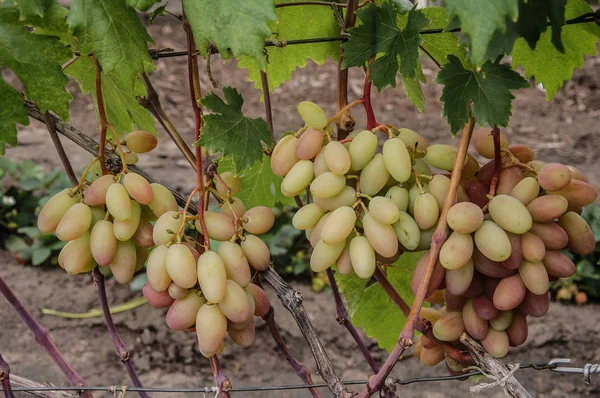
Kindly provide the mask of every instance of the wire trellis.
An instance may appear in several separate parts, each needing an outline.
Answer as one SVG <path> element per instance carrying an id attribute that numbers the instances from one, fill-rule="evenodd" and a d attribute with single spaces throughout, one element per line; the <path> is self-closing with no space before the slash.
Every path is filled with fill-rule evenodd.
<path id="1" fill-rule="evenodd" d="M 13 387 L 14 392 L 50 392 L 59 391 L 66 392 L 93 391 L 104 391 L 112 393 L 137 392 L 162 393 L 219 393 L 218 387 L 194 387 L 188 388 L 166 387 L 133 387 L 117 385 L 109 386 L 87 386 L 83 387 L 73 386 L 49 386 L 27 387 Z M 524 369 L 543 370 L 549 370 L 553 372 L 569 374 L 582 374 L 586 385 L 590 384 L 591 374 L 600 374 L 600 364 L 587 364 L 583 367 L 564 366 L 572 364 L 572 360 L 568 358 L 554 358 L 547 362 L 518 364 L 518 372 Z M 311 388 L 324 388 L 328 387 L 326 383 L 315 383 L 311 384 L 278 385 L 268 386 L 250 386 L 234 387 L 227 391 L 231 393 L 248 392 L 261 392 L 295 390 Z M 474 370 L 463 374 L 425 377 L 405 379 L 390 378 L 388 384 L 405 385 L 417 383 L 438 382 L 457 380 L 484 374 L 479 370 Z M 346 385 L 365 385 L 369 380 L 348 380 L 342 382 Z"/>

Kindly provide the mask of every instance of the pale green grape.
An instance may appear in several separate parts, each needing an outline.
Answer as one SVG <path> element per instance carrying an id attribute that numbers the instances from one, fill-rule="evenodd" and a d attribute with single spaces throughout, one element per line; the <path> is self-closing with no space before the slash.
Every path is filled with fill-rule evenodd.
<path id="1" fill-rule="evenodd" d="M 473 203 L 467 202 L 463 202 L 453 205 L 449 210 L 447 216 L 447 222 L 449 227 L 454 231 L 466 234 L 474 232 L 480 227 L 484 219 L 484 215 L 480 207 Z"/>
<path id="2" fill-rule="evenodd" d="M 393 201 L 385 197 L 379 196 L 375 196 L 369 203 L 369 211 L 372 216 L 378 221 L 385 224 L 393 224 L 398 220 L 400 211 L 396 205 Z"/>
<path id="3" fill-rule="evenodd" d="M 436 144 L 428 146 L 425 157 L 425 161 L 430 165 L 436 168 L 443 170 L 453 170 L 457 155 L 457 149 L 451 145 L 441 144 Z"/>
<path id="4" fill-rule="evenodd" d="M 220 309 L 226 317 L 228 319 L 235 323 L 243 323 L 249 320 L 253 316 L 254 310 L 252 307 L 248 296 L 242 287 L 232 280 L 227 280 L 224 298 L 218 303 Z"/>
<path id="5" fill-rule="evenodd" d="M 344 206 L 336 209 L 337 210 L 332 211 L 329 217 L 324 224 L 321 230 L 321 240 L 330 245 L 336 244 L 344 242 L 347 237 L 353 230 L 357 219 L 355 210 L 348 206 Z"/>
<path id="6" fill-rule="evenodd" d="M 409 199 L 409 194 L 407 189 L 403 187 L 397 186 L 392 186 L 386 193 L 385 197 L 391 200 L 397 207 L 399 211 L 406 211 L 408 207 Z"/>
<path id="7" fill-rule="evenodd" d="M 216 304 L 223 300 L 227 286 L 227 275 L 225 265 L 222 259 L 215 251 L 208 250 L 201 254 L 197 263 L 197 278 L 204 296 L 208 302 Z"/>
<path id="8" fill-rule="evenodd" d="M 138 153 L 144 153 L 152 151 L 157 146 L 158 142 L 157 138 L 153 134 L 143 131 L 134 131 L 124 136 L 124 141 L 127 149 L 133 152 Z"/>
<path id="9" fill-rule="evenodd" d="M 504 230 L 493 221 L 485 220 L 475 233 L 474 237 L 475 245 L 484 256 L 491 260 L 499 262 L 506 260 L 511 255 L 511 245 L 508 236 Z"/>
<path id="10" fill-rule="evenodd" d="M 450 183 L 450 179 L 444 175 L 438 174 L 433 177 L 429 183 L 429 192 L 435 197 L 438 204 L 439 208 L 442 208 L 449 191 Z"/>
<path id="11" fill-rule="evenodd" d="M 297 110 L 299 114 L 304 121 L 307 127 L 311 127 L 319 129 L 323 129 L 329 124 L 328 119 L 323 110 L 320 106 L 312 102 L 306 101 L 301 101 L 297 106 Z"/>
<path id="12" fill-rule="evenodd" d="M 148 205 L 149 209 L 152 211 L 157 218 L 161 216 L 165 213 L 169 211 L 177 211 L 178 207 L 177 202 L 173 194 L 165 187 L 157 183 L 151 183 L 151 188 L 153 193 L 153 197 L 152 201 Z"/>
<path id="13" fill-rule="evenodd" d="M 316 177 L 310 185 L 311 194 L 316 198 L 329 198 L 333 197 L 337 195 L 343 190 L 346 185 L 346 178 L 342 175 L 337 175 L 331 172 L 325 172 L 320 175 Z"/>
<path id="14" fill-rule="evenodd" d="M 421 236 L 421 232 L 416 222 L 408 213 L 401 211 L 399 214 L 398 221 L 392 225 L 396 234 L 398 240 L 403 247 L 408 250 L 412 250 L 416 249 L 419 245 L 420 240 Z"/>
<path id="15" fill-rule="evenodd" d="M 428 148 L 429 144 L 427 140 L 423 136 L 416 132 L 412 130 L 405 128 L 401 128 L 397 131 L 399 132 L 398 138 L 404 142 L 407 147 L 414 149 L 424 150 Z"/>
<path id="16" fill-rule="evenodd" d="M 524 177 L 510 192 L 510 196 L 515 198 L 522 202 L 526 206 L 539 195 L 540 186 L 536 179 L 532 177 Z"/>
<path id="17" fill-rule="evenodd" d="M 363 169 L 375 155 L 378 145 L 378 141 L 377 136 L 368 130 L 363 130 L 354 137 L 351 142 L 349 148 L 349 152 L 351 159 L 351 170 L 355 171 L 359 171 Z"/>
<path id="18" fill-rule="evenodd" d="M 336 262 L 344 249 L 346 242 L 337 243 L 329 245 L 322 240 L 319 240 L 314 247 L 313 253 L 311 254 L 310 263 L 311 269 L 315 272 L 323 272 Z"/>
<path id="19" fill-rule="evenodd" d="M 324 149 L 324 155 L 326 163 L 329 169 L 334 174 L 342 176 L 347 173 L 350 169 L 351 163 L 351 158 L 349 153 L 345 146 L 341 143 L 337 141 L 332 141 L 327 144 Z"/>
<path id="20" fill-rule="evenodd" d="M 206 304 L 201 306 L 197 312 L 195 320 L 196 331 L 199 347 L 204 356 L 209 357 L 215 355 L 220 348 L 227 332 L 227 319 L 220 309 L 218 305 L 210 304 Z"/>
<path id="21" fill-rule="evenodd" d="M 140 225 L 141 207 L 139 203 L 135 201 L 131 201 L 131 216 L 129 219 L 122 221 L 115 219 L 113 228 L 115 237 L 121 241 L 125 241 L 131 239 L 138 229 L 139 225 Z"/>
<path id="22" fill-rule="evenodd" d="M 106 194 L 106 206 L 108 210 L 114 218 L 116 220 L 126 220 L 131 217 L 131 200 L 125 187 L 121 184 L 113 184 L 108 187 Z"/>
<path id="23" fill-rule="evenodd" d="M 376 266 L 376 258 L 374 250 L 365 236 L 356 236 L 350 241 L 349 250 L 352 267 L 357 275 L 359 277 L 363 279 L 369 279 L 374 273 Z"/>
<path id="24" fill-rule="evenodd" d="M 192 288 L 196 284 L 198 275 L 196 267 L 196 262 L 193 254 L 187 246 L 178 243 L 171 245 L 168 249 L 165 260 L 166 264 L 166 269 L 173 282 L 183 288 Z"/>
<path id="25" fill-rule="evenodd" d="M 136 201 L 141 204 L 147 205 L 152 202 L 153 196 L 153 192 L 149 182 L 142 176 L 136 173 L 130 172 L 123 177 L 123 184 L 130 196 Z"/>
<path id="26" fill-rule="evenodd" d="M 269 249 L 265 242 L 257 236 L 246 234 L 245 239 L 240 244 L 241 247 L 249 263 L 255 270 L 262 271 L 266 270 L 269 266 L 271 261 Z"/>
<path id="27" fill-rule="evenodd" d="M 243 251 L 239 245 L 235 243 L 226 241 L 221 243 L 217 251 L 225 266 L 227 278 L 233 280 L 239 285 L 243 287 L 247 286 L 251 280 L 251 273 L 248 261 Z"/>
<path id="28" fill-rule="evenodd" d="M 246 211 L 242 218 L 242 225 L 245 230 L 253 234 L 259 235 L 268 232 L 273 227 L 275 220 L 274 212 L 269 208 L 265 206 L 256 206 Z"/>
<path id="29" fill-rule="evenodd" d="M 125 284 L 132 281 L 137 263 L 137 257 L 135 245 L 132 241 L 118 241 L 115 254 L 109 266 L 114 278 L 120 283 Z"/>
<path id="30" fill-rule="evenodd" d="M 470 258 L 464 265 L 459 268 L 455 269 L 447 269 L 445 274 L 446 284 L 446 289 L 453 295 L 457 296 L 461 295 L 466 292 L 471 284 L 474 274 L 475 269 L 473 263 L 473 262 Z"/>
<path id="31" fill-rule="evenodd" d="M 150 253 L 146 267 L 146 271 L 148 282 L 154 291 L 161 292 L 167 290 L 171 284 L 172 280 L 167 271 L 166 264 L 166 257 L 168 249 L 165 245 L 159 245 Z"/>
<path id="32" fill-rule="evenodd" d="M 428 229 L 437 223 L 439 216 L 439 207 L 435 198 L 432 194 L 428 193 L 422 193 L 415 199 L 414 206 L 414 217 L 416 222 L 420 229 Z"/>
<path id="33" fill-rule="evenodd" d="M 470 259 L 473 253 L 473 241 L 471 235 L 461 233 L 454 231 L 444 243 L 441 248 L 439 256 L 439 261 L 446 269 L 453 270 L 457 269 L 465 265 Z"/>
<path id="34" fill-rule="evenodd" d="M 271 155 L 271 168 L 274 174 L 281 177 L 285 177 L 300 159 L 297 157 L 296 152 L 298 142 L 298 138 L 293 135 L 287 135 L 282 137 L 276 145 Z"/>
<path id="35" fill-rule="evenodd" d="M 89 230 L 92 220 L 92 212 L 89 206 L 83 203 L 76 203 L 69 208 L 56 227 L 56 234 L 57 238 L 63 241 L 69 241 L 77 239 Z"/>
<path id="36" fill-rule="evenodd" d="M 337 195 L 333 197 L 329 198 L 314 198 L 314 203 L 324 210 L 334 210 L 342 206 L 351 206 L 357 201 L 356 192 L 352 187 L 348 186 L 344 186 L 341 192 Z"/>
<path id="37" fill-rule="evenodd" d="M 371 160 L 362 170 L 359 178 L 361 192 L 368 195 L 373 196 L 383 189 L 389 179 L 390 175 L 385 165 L 382 154 L 378 153 Z"/>
<path id="38" fill-rule="evenodd" d="M 283 179 L 282 188 L 289 193 L 300 193 L 309 185 L 312 180 L 314 175 L 312 162 L 309 160 L 300 160 L 295 164 Z"/>
<path id="39" fill-rule="evenodd" d="M 383 147 L 383 158 L 387 169 L 394 179 L 399 182 L 404 182 L 408 180 L 411 174 L 412 167 L 410 155 L 403 141 L 399 138 L 393 138 L 386 141 Z"/>
<path id="40" fill-rule="evenodd" d="M 95 223 L 91 231 L 90 244 L 91 253 L 94 259 L 99 265 L 104 266 L 109 265 L 113 258 L 116 251 L 117 241 L 113 231 L 113 222 L 101 220 Z"/>
<path id="41" fill-rule="evenodd" d="M 241 182 L 240 177 L 234 174 L 233 172 L 227 171 L 219 175 L 221 179 L 215 179 L 215 187 L 220 194 L 224 196 L 235 196 L 240 190 L 241 186 Z M 229 189 L 229 193 L 227 192 L 227 188 Z"/>
<path id="42" fill-rule="evenodd" d="M 156 245 L 165 244 L 171 241 L 171 240 L 178 231 L 182 224 L 182 215 L 177 212 L 173 211 L 168 211 L 159 217 L 154 226 L 153 231 L 153 240 Z"/>
<path id="43" fill-rule="evenodd" d="M 530 213 L 521 201 L 508 195 L 496 195 L 488 204 L 489 213 L 494 221 L 505 230 L 517 234 L 522 234 L 528 231 L 532 225 L 532 218 Z"/>
<path id="44" fill-rule="evenodd" d="M 306 230 L 314 227 L 321 218 L 324 213 L 323 209 L 313 202 L 304 206 L 297 211 L 293 217 L 292 221 L 292 225 L 297 229 L 302 230 Z"/>
<path id="45" fill-rule="evenodd" d="M 365 236 L 375 251 L 384 257 L 389 258 L 397 254 L 398 249 L 398 239 L 393 227 L 388 224 L 383 224 L 376 220 L 370 213 L 366 213 L 362 220 L 363 227 Z"/>
<path id="46" fill-rule="evenodd" d="M 203 214 L 205 224 L 208 236 L 212 239 L 219 241 L 228 241 L 236 232 L 236 227 L 234 224 L 234 219 L 226 215 L 226 214 L 209 211 L 205 211 Z M 195 227 L 198 232 L 202 234 L 203 232 L 202 226 L 199 220 L 195 220 Z"/>

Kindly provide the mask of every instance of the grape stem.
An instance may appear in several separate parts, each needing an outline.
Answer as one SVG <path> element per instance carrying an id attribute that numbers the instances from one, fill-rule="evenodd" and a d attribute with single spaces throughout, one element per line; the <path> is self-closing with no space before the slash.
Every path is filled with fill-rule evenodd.
<path id="1" fill-rule="evenodd" d="M 216 355 L 210 357 L 211 368 L 219 391 L 222 398 L 230 398 L 229 390 L 231 389 L 231 385 L 230 381 L 221 368 L 218 359 Z"/>
<path id="2" fill-rule="evenodd" d="M 94 164 L 100 159 L 99 157 L 95 157 L 86 167 L 83 172 L 80 178 L 80 181 L 72 184 L 76 186 L 73 189 L 74 193 L 82 189 L 86 181 L 86 176 L 89 171 Z"/>
<path id="3" fill-rule="evenodd" d="M 263 94 L 264 98 L 265 112 L 266 118 L 269 128 L 271 135 L 271 139 L 274 146 L 275 140 L 273 118 L 271 100 L 268 81 L 268 76 L 266 70 L 261 70 L 261 78 Z"/>
<path id="4" fill-rule="evenodd" d="M 15 398 L 15 396 L 10 383 L 10 369 L 8 364 L 6 363 L 1 354 L 0 355 L 0 382 L 2 386 L 2 389 L 4 393 L 6 398 Z"/>
<path id="5" fill-rule="evenodd" d="M 373 109 L 371 99 L 371 95 L 372 83 L 370 80 L 370 66 L 374 59 L 374 55 L 369 59 L 367 69 L 365 75 L 365 82 L 364 82 L 362 102 L 367 116 L 367 120 L 366 129 L 371 130 L 375 128 L 380 126 L 376 119 Z M 387 133 L 388 128 L 384 127 L 379 129 Z"/>
<path id="6" fill-rule="evenodd" d="M 85 386 L 86 384 L 84 380 L 69 364 L 55 345 L 47 330 L 40 325 L 33 317 L 6 283 L 0 275 L 0 291 L 15 310 L 32 333 L 36 341 L 47 353 L 67 378 L 72 386 Z M 90 392 L 81 392 L 81 396 L 85 398 L 94 398 Z"/>
<path id="7" fill-rule="evenodd" d="M 363 103 L 363 99 L 357 99 L 359 100 L 355 100 L 348 104 L 334 115 L 334 116 L 329 119 L 328 122 L 329 124 L 338 121 L 344 114 L 345 113 L 355 106 Z"/>
<path id="8" fill-rule="evenodd" d="M 72 185 L 77 185 L 78 181 L 71 164 L 56 131 L 56 127 L 48 111 L 44 115 L 44 123 L 46 124 L 47 128 L 60 159 L 64 169 Z"/>
<path id="9" fill-rule="evenodd" d="M 191 202 L 194 196 L 198 191 L 199 187 L 196 187 L 190 194 L 186 203 L 182 211 L 182 216 L 183 214 L 181 225 L 176 235 L 179 240 L 184 231 L 186 223 L 186 215 Z"/>
<path id="10" fill-rule="evenodd" d="M 502 156 L 501 149 L 500 132 L 497 126 L 494 126 L 491 133 L 493 139 L 494 153 L 494 170 L 492 179 L 490 184 L 490 188 L 488 194 L 489 200 L 495 196 L 496 191 L 499 180 L 499 176 L 503 168 L 502 165 Z M 489 203 L 489 201 L 482 209 L 483 213 L 487 210 Z"/>
<path id="11" fill-rule="evenodd" d="M 106 134 L 107 132 L 108 122 L 104 106 L 102 91 L 101 73 L 102 73 L 100 65 L 95 55 L 92 55 L 92 59 L 95 67 L 95 77 L 96 97 L 100 122 L 100 144 L 98 154 L 101 163 L 102 175 L 106 175 L 108 172 L 106 165 L 105 158 Z"/>

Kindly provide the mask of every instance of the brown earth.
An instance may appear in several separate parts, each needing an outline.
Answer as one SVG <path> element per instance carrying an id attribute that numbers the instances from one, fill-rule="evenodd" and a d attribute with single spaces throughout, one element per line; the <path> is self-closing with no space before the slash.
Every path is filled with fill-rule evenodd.
<path id="1" fill-rule="evenodd" d="M 600 144 L 597 127 L 600 116 L 600 57 L 589 57 L 584 66 L 550 104 L 546 102 L 544 93 L 535 88 L 518 90 L 508 134 L 512 143 L 524 143 L 534 147 L 538 158 L 571 164 L 582 169 L 596 186 L 600 185 L 600 170 L 596 159 Z M 114 317 L 118 329 L 133 354 L 133 359 L 145 386 L 209 387 L 213 382 L 208 362 L 197 353 L 194 334 L 171 332 L 164 323 L 164 312 L 145 306 Z M 554 304 L 542 320 L 532 319 L 528 343 L 510 352 L 506 360 L 522 363 L 545 361 L 555 357 L 571 357 L 579 367 L 586 363 L 600 361 L 600 305 L 588 305 L 581 307 Z M 57 345 L 76 369 L 92 385 L 128 384 L 101 319 L 71 320 L 39 315 L 40 322 L 48 328 Z M 0 273 L 34 314 L 38 315 L 40 306 L 82 313 L 98 306 L 96 293 L 89 276 L 70 277 L 58 269 L 25 267 L 18 264 L 6 253 L 0 253 Z M 278 352 L 264 324 L 258 322 L 256 344 L 245 350 L 228 343 L 221 361 L 234 386 L 296 384 L 300 382 Z M 419 113 L 407 99 L 402 89 L 388 89 L 374 96 L 374 107 L 380 121 L 414 129 L 434 142 L 452 142 L 446 122 L 441 116 L 440 88 L 431 83 L 436 74 L 435 65 L 426 63 L 425 72 L 430 82 L 425 88 L 426 106 L 424 113 Z M 330 293 L 313 293 L 309 286 L 295 283 L 295 287 L 304 293 L 305 306 L 340 376 L 346 380 L 367 378 L 370 371 L 346 331 L 335 320 L 335 307 Z M 277 132 L 295 129 L 301 124 L 294 107 L 301 100 L 316 101 L 332 114 L 335 104 L 336 65 L 330 61 L 322 68 L 310 63 L 308 67 L 295 73 L 293 80 L 273 92 L 274 120 Z M 31 336 L 5 300 L 0 298 L 0 351 L 15 373 L 38 381 L 65 384 L 65 380 Z M 190 110 L 184 58 L 171 58 L 159 61 L 152 79 L 160 94 L 166 110 L 185 139 L 192 141 L 193 116 Z M 154 154 L 141 157 L 140 166 L 179 189 L 189 191 L 194 184 L 194 174 L 165 134 L 159 131 L 161 144 Z M 565 375 L 542 371 L 525 370 L 517 375 L 528 390 L 538 397 L 588 396 L 600 393 L 597 381 L 586 387 L 580 375 Z M 48 168 L 59 167 L 58 157 L 49 146 L 44 126 L 33 121 L 30 127 L 20 129 L 18 149 L 8 148 L 8 157 L 34 160 Z M 213 78 L 220 84 L 238 87 L 246 101 L 244 109 L 249 116 L 263 116 L 259 93 L 246 80 L 246 73 L 229 60 L 224 64 L 216 57 L 212 59 Z M 441 382 L 400 386 L 398 392 L 404 397 L 463 397 L 468 395 L 469 382 Z M 282 333 L 295 355 L 315 373 L 316 367 L 308 349 L 292 318 L 273 298 Z M 90 99 L 82 97 L 75 84 L 69 88 L 76 99 L 72 104 L 71 123 L 94 137 L 99 134 Z M 164 18 L 149 29 L 158 47 L 185 48 L 184 36 L 174 21 Z M 445 374 L 444 367 L 424 368 L 411 357 L 396 366 L 392 377 L 407 378 Z M 137 295 L 110 279 L 107 288 L 111 304 L 121 303 Z M 300 391 L 237 393 L 233 397 L 307 397 L 309 392 Z M 362 91 L 361 71 L 351 71 L 349 96 L 356 99 Z M 77 168 L 89 161 L 89 156 L 69 143 L 65 144 Z M 375 359 L 381 364 L 386 355 L 370 340 Z M 205 90 L 211 87 L 202 63 L 202 83 Z M 503 396 L 497 387 L 484 393 L 490 396 Z M 362 112 L 356 111 L 358 126 L 365 122 Z"/>

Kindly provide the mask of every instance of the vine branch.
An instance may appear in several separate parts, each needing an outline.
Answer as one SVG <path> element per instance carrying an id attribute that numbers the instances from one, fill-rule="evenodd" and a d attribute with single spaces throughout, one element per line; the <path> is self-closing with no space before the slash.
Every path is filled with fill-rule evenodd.
<path id="1" fill-rule="evenodd" d="M 269 128 L 271 134 L 271 138 L 274 145 L 276 143 L 274 132 L 273 118 L 271 102 L 271 98 L 269 89 L 268 76 L 266 71 L 261 70 L 261 75 L 262 89 L 264 97 L 264 101 L 266 118 Z M 283 4 L 290 4 L 288 3 L 280 3 Z"/>
<path id="2" fill-rule="evenodd" d="M 348 69 L 342 69 L 343 57 L 344 50 L 340 46 L 340 54 L 338 64 L 337 98 L 336 107 L 338 114 L 348 105 Z M 355 120 L 349 110 L 346 110 L 336 122 L 337 124 L 337 138 L 340 140 L 346 138 L 354 128 L 355 124 Z M 346 4 L 347 11 L 343 28 L 343 33 L 354 26 L 356 21 L 356 10 L 358 6 L 358 0 L 348 0 Z"/>
<path id="3" fill-rule="evenodd" d="M 64 169 L 72 185 L 77 186 L 79 182 L 74 172 L 73 168 L 61 142 L 56 131 L 56 128 L 52 119 L 48 111 L 44 113 L 43 118 L 48 130 L 50 136 L 56 149 Z"/>
<path id="4" fill-rule="evenodd" d="M 4 393 L 6 398 L 15 398 L 15 396 L 11 386 L 10 379 L 10 368 L 3 358 L 0 353 L 0 382 L 2 386 L 2 389 Z"/>
<path id="5" fill-rule="evenodd" d="M 108 125 L 107 117 L 105 110 L 102 92 L 101 69 L 100 65 L 96 57 L 92 55 L 92 59 L 95 67 L 95 78 L 96 98 L 100 120 L 100 142 L 98 152 L 98 156 L 100 160 L 101 169 L 104 176 L 108 173 L 105 159 L 106 136 Z"/>

